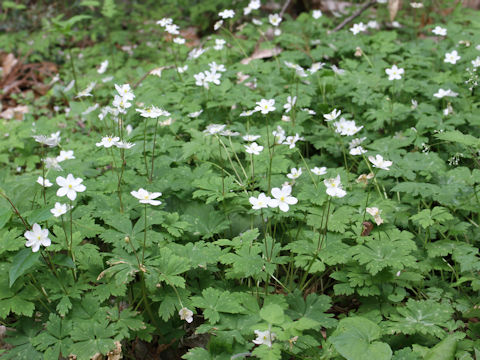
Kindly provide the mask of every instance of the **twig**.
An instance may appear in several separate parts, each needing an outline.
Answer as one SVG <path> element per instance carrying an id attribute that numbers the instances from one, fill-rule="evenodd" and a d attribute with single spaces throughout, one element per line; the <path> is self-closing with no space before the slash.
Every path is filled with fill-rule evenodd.
<path id="1" fill-rule="evenodd" d="M 336 32 L 340 30 L 353 20 L 359 16 L 366 10 L 371 6 L 377 3 L 377 1 L 375 0 L 372 0 L 365 2 L 360 8 L 351 15 L 345 19 L 330 32 Z"/>
<path id="2" fill-rule="evenodd" d="M 285 12 L 289 6 L 291 1 L 292 0 L 286 0 L 286 1 L 283 6 L 279 14 L 280 18 L 282 18 Z"/>

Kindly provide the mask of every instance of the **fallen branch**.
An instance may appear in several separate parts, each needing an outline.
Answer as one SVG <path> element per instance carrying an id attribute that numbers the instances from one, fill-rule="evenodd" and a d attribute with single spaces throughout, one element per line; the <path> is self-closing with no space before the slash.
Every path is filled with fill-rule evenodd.
<path id="1" fill-rule="evenodd" d="M 365 3 L 356 11 L 351 15 L 345 19 L 330 32 L 336 32 L 340 30 L 353 20 L 359 16 L 366 10 L 373 5 L 377 3 L 377 1 L 375 0 L 370 0 Z"/>

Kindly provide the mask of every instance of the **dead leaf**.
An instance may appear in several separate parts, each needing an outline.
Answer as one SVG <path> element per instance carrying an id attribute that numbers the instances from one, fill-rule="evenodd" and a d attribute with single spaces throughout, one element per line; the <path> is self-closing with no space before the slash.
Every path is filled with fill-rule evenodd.
<path id="1" fill-rule="evenodd" d="M 247 65 L 253 60 L 259 59 L 270 58 L 279 55 L 282 51 L 282 49 L 278 47 L 274 47 L 276 48 L 264 49 L 256 49 L 253 54 L 249 57 L 242 60 L 241 61 L 242 64 Z"/>
<path id="2" fill-rule="evenodd" d="M 2 63 L 3 73 L 3 77 L 5 77 L 10 73 L 12 69 L 18 61 L 12 53 L 8 53 L 3 59 Z"/>
<path id="3" fill-rule="evenodd" d="M 393 22 L 396 16 L 398 11 L 401 7 L 402 0 L 389 0 L 388 3 L 388 8 L 390 17 L 390 21 Z"/>
<path id="4" fill-rule="evenodd" d="M 369 236 L 371 232 L 373 229 L 373 225 L 372 223 L 368 221 L 364 221 L 362 224 L 363 226 L 363 230 L 361 234 L 361 236 Z"/>

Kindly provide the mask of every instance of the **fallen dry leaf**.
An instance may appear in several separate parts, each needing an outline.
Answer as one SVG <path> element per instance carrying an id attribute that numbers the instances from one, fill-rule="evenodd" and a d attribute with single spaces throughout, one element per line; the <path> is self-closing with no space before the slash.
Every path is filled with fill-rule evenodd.
<path id="1" fill-rule="evenodd" d="M 388 7 L 390 19 L 391 22 L 393 22 L 398 12 L 398 11 L 401 7 L 402 0 L 389 0 L 388 3 Z"/>
<path id="2" fill-rule="evenodd" d="M 242 64 L 247 65 L 253 60 L 259 59 L 270 58 L 274 56 L 276 56 L 282 52 L 282 49 L 278 47 L 274 47 L 276 48 L 266 49 L 256 49 L 253 54 L 249 57 L 242 60 L 241 61 Z"/>

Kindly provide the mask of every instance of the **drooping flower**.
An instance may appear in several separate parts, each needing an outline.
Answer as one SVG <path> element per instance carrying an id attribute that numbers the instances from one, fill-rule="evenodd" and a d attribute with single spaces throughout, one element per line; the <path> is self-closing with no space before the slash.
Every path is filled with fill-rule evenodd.
<path id="1" fill-rule="evenodd" d="M 74 178 L 73 174 L 68 174 L 66 178 L 60 176 L 56 178 L 56 183 L 61 187 L 57 191 L 56 195 L 61 197 L 66 195 L 71 201 L 75 200 L 78 192 L 84 192 L 86 189 L 85 185 L 82 185 L 83 179 L 79 178 Z"/>
<path id="2" fill-rule="evenodd" d="M 255 107 L 255 111 L 259 111 L 263 114 L 267 114 L 270 112 L 275 111 L 275 99 L 261 99 L 261 101 L 255 103 L 258 105 Z"/>
<path id="3" fill-rule="evenodd" d="M 96 82 L 91 82 L 87 87 L 87 88 L 79 92 L 76 96 L 76 98 L 78 98 L 92 96 L 91 92 L 95 86 L 96 84 Z"/>
<path id="4" fill-rule="evenodd" d="M 251 142 L 255 141 L 261 137 L 260 135 L 251 135 L 247 134 L 242 137 L 242 139 L 246 141 Z"/>
<path id="5" fill-rule="evenodd" d="M 252 210 L 256 210 L 264 208 L 268 208 L 269 203 L 271 200 L 271 198 L 266 196 L 264 193 L 260 193 L 258 197 L 258 198 L 253 197 L 253 196 L 249 198 L 249 201 L 252 206 Z"/>
<path id="6" fill-rule="evenodd" d="M 369 155 L 368 160 L 372 163 L 374 167 L 385 170 L 391 170 L 388 168 L 392 165 L 392 161 L 384 160 L 384 159 L 381 155 L 377 154 L 376 157 L 370 156 Z"/>
<path id="7" fill-rule="evenodd" d="M 269 200 L 268 206 L 274 208 L 279 207 L 281 211 L 286 212 L 289 210 L 289 205 L 293 205 L 297 203 L 298 199 L 292 196 L 291 195 L 292 187 L 289 185 L 285 185 L 281 188 L 272 188 L 271 192 L 273 199 Z"/>
<path id="8" fill-rule="evenodd" d="M 393 80 L 400 80 L 402 75 L 403 73 L 404 75 L 404 70 L 403 68 L 399 68 L 395 65 L 394 64 L 391 68 L 387 68 L 385 71 L 388 76 L 389 76 L 388 80 L 392 81 Z"/>
<path id="9" fill-rule="evenodd" d="M 269 346 L 267 347 L 272 347 L 272 343 L 275 339 L 276 338 L 276 334 L 269 331 L 270 330 L 262 331 L 258 330 L 254 330 L 255 335 L 256 333 L 257 338 L 253 340 L 254 343 L 258 345 L 262 345 L 263 344 Z"/>
<path id="10" fill-rule="evenodd" d="M 119 141 L 115 143 L 116 147 L 122 149 L 129 149 L 136 145 L 135 143 L 132 143 L 124 141 Z"/>
<path id="11" fill-rule="evenodd" d="M 51 187 L 53 184 L 46 178 L 42 178 L 44 177 L 39 176 L 36 182 L 42 186 L 45 187 Z"/>
<path id="12" fill-rule="evenodd" d="M 260 153 L 264 148 L 264 147 L 259 145 L 255 142 L 250 143 L 252 144 L 245 145 L 245 151 L 248 153 L 256 155 L 259 155 Z"/>
<path id="13" fill-rule="evenodd" d="M 453 52 L 447 53 L 446 52 L 445 57 L 444 62 L 454 64 L 456 64 L 457 61 L 461 59 L 461 58 L 458 54 L 456 50 L 451 51 Z"/>
<path id="14" fill-rule="evenodd" d="M 103 61 L 100 65 L 100 66 L 97 71 L 99 74 L 103 74 L 107 70 L 109 63 L 109 62 L 110 61 L 107 60 Z"/>
<path id="15" fill-rule="evenodd" d="M 294 136 L 288 136 L 282 144 L 287 145 L 289 145 L 289 148 L 292 149 L 295 147 L 297 141 L 302 140 L 304 140 L 303 136 L 302 138 L 297 132 Z"/>
<path id="16" fill-rule="evenodd" d="M 342 198 L 346 195 L 346 191 L 344 190 L 343 190 L 340 178 L 340 175 L 338 175 L 334 178 L 326 179 L 324 180 L 324 184 L 326 187 L 326 192 L 329 196 Z"/>
<path id="17" fill-rule="evenodd" d="M 283 107 L 284 107 L 286 113 L 290 112 L 294 105 L 295 105 L 297 98 L 297 96 L 292 96 L 294 97 L 288 96 L 287 98 L 287 102 L 285 103 Z"/>
<path id="18" fill-rule="evenodd" d="M 221 124 L 209 124 L 205 130 L 203 132 L 207 134 L 208 135 L 213 135 L 218 133 L 224 130 L 226 126 L 227 125 Z"/>
<path id="19" fill-rule="evenodd" d="M 141 187 L 138 191 L 131 191 L 131 195 L 138 199 L 140 203 L 154 205 L 154 206 L 159 205 L 163 202 L 157 200 L 153 200 L 162 195 L 162 193 L 160 192 L 155 192 L 151 193 Z"/>
<path id="20" fill-rule="evenodd" d="M 188 323 L 192 323 L 193 321 L 193 312 L 187 308 L 185 307 L 184 307 L 179 311 L 178 315 L 179 314 L 181 320 L 185 320 Z"/>
<path id="21" fill-rule="evenodd" d="M 34 223 L 31 231 L 25 231 L 24 236 L 27 240 L 25 245 L 28 247 L 32 247 L 32 252 L 38 252 L 41 245 L 47 247 L 51 245 L 51 241 L 48 237 L 49 233 L 48 229 L 42 229 L 38 223 Z"/>
<path id="22" fill-rule="evenodd" d="M 51 136 L 39 135 L 35 135 L 32 137 L 36 140 L 35 141 L 47 146 L 51 147 L 55 147 L 59 144 L 61 139 L 60 134 L 60 130 L 56 132 L 49 135 Z"/>
<path id="23" fill-rule="evenodd" d="M 349 153 L 352 155 L 361 155 L 367 152 L 362 146 L 358 146 L 356 147 L 350 148 Z"/>
<path id="24" fill-rule="evenodd" d="M 67 204 L 61 204 L 60 202 L 56 202 L 54 208 L 53 207 L 50 211 L 55 217 L 59 217 L 67 212 L 68 206 L 67 208 Z"/>
<path id="25" fill-rule="evenodd" d="M 440 99 L 440 98 L 447 97 L 454 97 L 458 96 L 458 93 L 455 92 L 450 89 L 445 90 L 441 88 L 440 88 L 437 93 L 436 92 L 433 96 Z"/>
<path id="26" fill-rule="evenodd" d="M 383 222 L 383 220 L 380 215 L 381 211 L 376 207 L 372 207 L 370 208 L 366 208 L 366 212 L 367 212 L 374 217 L 374 219 L 377 225 L 381 225 Z"/>
<path id="27" fill-rule="evenodd" d="M 149 118 L 156 118 L 162 116 L 170 116 L 169 112 L 155 106 L 150 106 L 150 107 L 143 109 L 136 109 L 137 113 L 138 111 L 142 117 Z"/>

